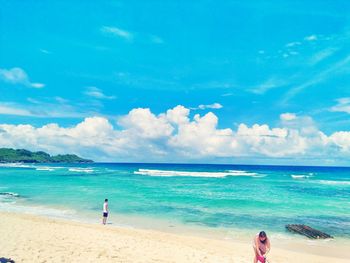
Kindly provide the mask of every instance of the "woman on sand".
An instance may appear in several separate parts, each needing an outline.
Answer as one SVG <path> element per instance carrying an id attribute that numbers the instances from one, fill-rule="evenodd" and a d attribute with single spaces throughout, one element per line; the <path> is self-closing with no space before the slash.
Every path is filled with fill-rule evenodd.
<path id="1" fill-rule="evenodd" d="M 266 256 L 267 254 L 270 250 L 270 242 L 265 232 L 263 231 L 260 232 L 260 233 L 255 236 L 253 244 L 254 252 L 255 252 L 254 263 L 259 263 L 257 262 L 265 263 L 266 261 Z"/>

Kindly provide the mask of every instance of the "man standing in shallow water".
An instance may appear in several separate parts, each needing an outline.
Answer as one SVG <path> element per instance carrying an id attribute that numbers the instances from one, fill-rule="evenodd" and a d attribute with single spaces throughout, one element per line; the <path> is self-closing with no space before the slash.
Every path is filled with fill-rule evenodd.
<path id="1" fill-rule="evenodd" d="M 266 261 L 266 256 L 267 254 L 270 250 L 270 241 L 264 231 L 261 231 L 260 233 L 255 236 L 253 243 L 254 253 L 255 251 L 254 263 L 259 263 L 257 262 L 265 263 Z"/>
<path id="2" fill-rule="evenodd" d="M 108 214 L 108 199 L 105 199 L 103 206 L 103 218 L 102 222 L 105 226 L 107 220 Z"/>

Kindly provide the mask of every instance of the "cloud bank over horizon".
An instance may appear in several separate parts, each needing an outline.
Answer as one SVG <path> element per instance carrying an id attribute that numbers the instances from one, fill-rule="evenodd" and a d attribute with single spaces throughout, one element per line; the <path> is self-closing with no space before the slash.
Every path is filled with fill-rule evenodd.
<path id="1" fill-rule="evenodd" d="M 281 113 L 278 127 L 271 127 L 266 124 L 255 124 L 251 126 L 241 123 L 235 128 L 218 128 L 219 119 L 212 111 L 202 115 L 196 114 L 191 118 L 191 110 L 181 105 L 177 106 L 157 115 L 148 108 L 134 108 L 127 114 L 119 117 L 116 123 L 112 123 L 108 118 L 96 116 L 88 117 L 71 127 L 62 127 L 55 123 L 51 123 L 38 127 L 27 124 L 0 124 L 0 147 L 26 148 L 32 150 L 42 150 L 53 154 L 72 153 L 99 161 L 118 162 L 122 161 L 139 162 L 199 162 L 204 161 L 234 163 L 236 159 L 255 161 L 260 159 L 279 160 L 284 160 L 287 164 L 299 159 L 308 160 L 318 160 L 319 164 L 337 165 L 345 158 L 350 157 L 350 132 L 344 131 L 336 131 L 329 135 L 319 130 L 310 116 L 299 116 L 293 113 Z"/>

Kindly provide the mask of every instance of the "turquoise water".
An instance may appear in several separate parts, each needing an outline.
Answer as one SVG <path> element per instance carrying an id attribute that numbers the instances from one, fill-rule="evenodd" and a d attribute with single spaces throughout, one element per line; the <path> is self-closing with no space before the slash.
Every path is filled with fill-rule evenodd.
<path id="1" fill-rule="evenodd" d="M 165 222 L 175 222 L 187 226 L 198 226 L 209 229 L 260 229 L 288 235 L 285 230 L 285 224 L 296 223 L 305 223 L 337 237 L 350 239 L 350 168 L 304 167 L 215 165 L 136 164 L 32 165 L 17 164 L 13 165 L 1 164 L 0 169 L 0 211 L 20 211 L 72 218 L 88 217 L 92 215 L 100 216 L 104 198 L 109 198 L 111 215 L 121 215 L 125 217 L 138 217 L 161 220 Z"/>

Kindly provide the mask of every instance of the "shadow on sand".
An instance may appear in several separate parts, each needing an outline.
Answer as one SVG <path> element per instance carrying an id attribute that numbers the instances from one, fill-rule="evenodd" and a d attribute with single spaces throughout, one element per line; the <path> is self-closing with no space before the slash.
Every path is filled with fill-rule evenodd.
<path id="1" fill-rule="evenodd" d="M 2 257 L 0 259 L 0 263 L 15 263 L 15 261 L 10 258 L 6 258 Z"/>

